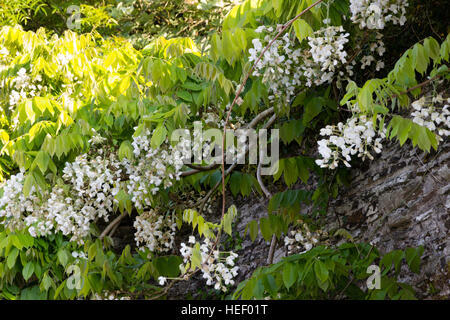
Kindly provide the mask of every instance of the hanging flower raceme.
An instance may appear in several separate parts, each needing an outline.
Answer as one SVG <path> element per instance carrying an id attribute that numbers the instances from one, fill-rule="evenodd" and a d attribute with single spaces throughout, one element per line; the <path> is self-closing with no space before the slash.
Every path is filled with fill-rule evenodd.
<path id="1" fill-rule="evenodd" d="M 17 72 L 16 76 L 10 80 L 9 105 L 9 110 L 14 110 L 19 103 L 28 98 L 32 98 L 36 96 L 41 96 L 46 94 L 47 87 L 42 85 L 42 78 L 39 74 L 33 78 L 31 76 L 31 70 L 29 71 L 22 67 Z M 0 88 L 4 88 L 5 84 L 4 82 L 0 84 Z M 29 68 L 32 69 L 32 64 Z"/>
<path id="2" fill-rule="evenodd" d="M 381 141 L 386 137 L 386 129 L 384 126 L 376 130 L 373 120 L 363 115 L 359 116 L 355 116 L 347 120 L 345 124 L 340 122 L 335 126 L 328 125 L 320 130 L 320 135 L 330 137 L 318 141 L 318 150 L 322 158 L 315 161 L 320 167 L 333 169 L 337 168 L 340 162 L 344 163 L 347 167 L 351 167 L 350 163 L 352 156 L 356 155 L 364 160 L 366 157 L 373 159 L 371 152 L 381 153 L 382 147 Z"/>
<path id="3" fill-rule="evenodd" d="M 342 65 L 346 63 L 347 52 L 345 51 L 344 46 L 348 41 L 349 33 L 346 33 L 342 26 L 338 27 L 330 26 L 317 31 L 314 35 L 314 37 L 308 37 L 309 50 L 304 50 L 302 53 L 303 62 L 301 66 L 302 74 L 306 82 L 306 87 L 317 86 L 326 83 L 330 83 L 336 73 Z M 347 68 L 347 72 L 351 71 L 352 66 L 350 64 Z"/>
<path id="4" fill-rule="evenodd" d="M 320 230 L 313 232 L 311 231 L 306 223 L 300 220 L 298 225 L 295 230 L 291 230 L 290 233 L 291 237 L 285 235 L 284 241 L 286 246 L 288 250 L 288 255 L 300 253 L 304 253 L 310 250 L 314 247 L 318 245 L 321 239 L 322 238 L 327 236 L 327 233 Z"/>
<path id="5" fill-rule="evenodd" d="M 67 162 L 63 170 L 62 182 L 54 186 L 51 191 L 40 191 L 40 197 L 35 187 L 31 188 L 28 196 L 23 195 L 23 189 L 25 178 L 23 173 L 11 176 L 3 185 L 3 194 L 0 198 L 0 218 L 5 217 L 0 222 L 12 230 L 19 230 L 27 228 L 31 236 L 44 236 L 58 232 L 71 237 L 71 241 L 82 243 L 90 234 L 90 227 L 91 223 L 100 219 L 107 221 L 114 212 L 118 201 L 115 197 L 125 185 L 136 208 L 143 210 L 151 204 L 148 195 L 156 193 L 161 188 L 166 188 L 171 186 L 174 180 L 179 179 L 180 171 L 183 164 L 181 152 L 170 147 L 166 150 L 162 148 L 156 150 L 150 149 L 150 138 L 147 131 L 147 135 L 137 137 L 133 141 L 135 160 L 124 159 L 120 161 L 115 153 L 105 148 L 95 149 L 90 153 L 80 155 L 72 162 Z M 137 230 L 136 239 L 138 246 L 142 244 L 151 250 L 167 251 L 172 247 L 175 225 L 171 220 L 147 212 L 137 218 L 135 225 Z M 95 133 L 90 141 L 92 145 L 104 142 L 104 138 Z"/>
<path id="6" fill-rule="evenodd" d="M 189 242 L 193 246 L 186 245 L 185 243 L 181 243 L 181 247 L 180 252 L 185 262 L 179 266 L 183 276 L 186 275 L 190 268 L 196 246 L 199 246 L 200 250 L 201 265 L 200 269 L 202 273 L 207 285 L 212 286 L 217 290 L 227 291 L 227 286 L 234 285 L 234 277 L 237 276 L 239 267 L 235 266 L 235 260 L 238 255 L 233 252 L 221 252 L 214 248 L 214 244 L 207 237 L 200 246 L 193 235 L 189 237 Z M 159 279 L 160 284 L 164 284 L 166 279 Z"/>
<path id="7" fill-rule="evenodd" d="M 71 237 L 71 241 L 83 243 L 84 239 L 90 235 L 90 224 L 94 221 L 100 219 L 108 221 L 110 214 L 114 212 L 114 196 L 117 194 L 123 168 L 113 153 L 104 158 L 100 156 L 91 157 L 87 154 L 82 154 L 76 158 L 74 162 L 67 163 L 63 171 L 63 177 L 64 184 L 58 184 L 50 191 L 40 191 L 40 198 L 34 185 L 31 189 L 28 196 L 23 195 L 23 187 L 25 178 L 23 172 L 12 176 L 5 183 L 3 187 L 3 194 L 0 198 L 0 217 L 6 217 L 0 222 L 12 230 L 19 230 L 27 228 L 31 236 L 44 236 L 58 232 Z"/>
<path id="8" fill-rule="evenodd" d="M 299 73 L 300 53 L 300 48 L 294 49 L 294 41 L 290 39 L 289 34 L 285 33 L 280 39 L 275 40 L 270 48 L 265 52 L 260 61 L 256 64 L 253 72 L 253 76 L 262 76 L 262 81 L 269 86 L 269 101 L 282 100 L 282 103 L 288 104 L 294 96 L 296 86 L 300 85 Z M 275 28 L 271 27 L 260 26 L 254 31 L 265 34 L 263 40 L 257 38 L 252 40 L 253 48 L 249 49 L 250 56 L 249 59 L 250 62 L 255 62 L 264 49 L 272 39 Z"/>
<path id="9" fill-rule="evenodd" d="M 445 102 L 450 103 L 450 98 L 444 99 L 440 94 L 430 100 L 430 98 L 423 97 L 418 100 L 414 101 L 411 105 L 415 111 L 410 114 L 414 117 L 412 121 L 422 126 L 427 127 L 431 131 L 437 134 L 438 139 L 442 142 L 443 138 L 450 135 L 450 108 L 448 104 L 444 104 L 443 106 L 438 106 Z"/>
<path id="10" fill-rule="evenodd" d="M 136 230 L 135 235 L 135 239 L 137 246 L 141 249 L 147 248 L 152 252 L 169 252 L 173 247 L 176 228 L 176 224 L 170 216 L 164 216 L 158 213 L 154 210 L 149 210 L 137 216 L 134 225 Z"/>
<path id="11" fill-rule="evenodd" d="M 386 23 L 392 22 L 393 24 L 397 24 L 401 26 L 406 22 L 406 9 L 408 6 L 408 1 L 406 0 L 350 0 L 351 21 L 359 25 L 360 29 L 384 29 Z"/>
<path id="12" fill-rule="evenodd" d="M 296 43 L 295 39 L 286 34 L 280 39 L 275 40 L 272 45 L 264 54 L 256 66 L 252 76 L 261 76 L 263 82 L 267 84 L 269 88 L 269 100 L 282 102 L 280 104 L 288 105 L 299 87 L 305 87 L 318 86 L 322 84 L 331 82 L 335 74 L 346 61 L 347 53 L 343 47 L 348 41 L 349 34 L 345 32 L 342 26 L 338 27 L 334 26 L 327 26 L 314 33 L 314 36 L 308 38 L 307 46 L 303 48 L 299 46 L 295 47 Z M 275 28 L 262 26 L 254 30 L 258 33 L 267 33 L 262 40 L 258 38 L 252 40 L 253 46 L 249 51 L 250 54 L 249 61 L 256 61 L 258 57 L 272 39 Z M 353 66 L 347 66 L 348 70 Z"/>
<path id="13" fill-rule="evenodd" d="M 155 195 L 158 191 L 172 186 L 173 182 L 180 179 L 181 169 L 183 165 L 184 156 L 180 149 L 169 145 L 167 147 L 161 146 L 156 149 L 151 148 L 151 134 L 149 130 L 145 130 L 141 135 L 133 138 L 132 146 L 135 160 L 124 160 L 126 167 L 126 172 L 129 177 L 127 184 L 128 194 L 132 195 L 132 201 L 137 209 L 140 210 L 147 206 L 151 206 L 151 195 Z"/>

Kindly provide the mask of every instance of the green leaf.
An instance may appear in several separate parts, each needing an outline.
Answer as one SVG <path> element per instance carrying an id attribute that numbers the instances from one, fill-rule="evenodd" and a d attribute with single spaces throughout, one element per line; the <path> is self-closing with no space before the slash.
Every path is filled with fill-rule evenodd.
<path id="1" fill-rule="evenodd" d="M 61 292 L 66 286 L 66 280 L 64 280 L 58 287 L 55 291 L 54 298 L 55 299 L 59 296 Z"/>
<path id="2" fill-rule="evenodd" d="M 316 260 L 314 264 L 314 269 L 316 277 L 323 283 L 328 280 L 329 274 L 328 270 L 323 262 L 319 260 Z"/>
<path id="3" fill-rule="evenodd" d="M 35 117 L 36 117 L 35 113 L 33 109 L 32 102 L 32 100 L 26 100 L 25 103 L 24 108 L 25 106 L 25 112 L 28 119 L 33 124 L 35 121 Z"/>
<path id="4" fill-rule="evenodd" d="M 40 150 L 42 151 L 39 151 L 35 159 L 35 161 L 37 165 L 43 174 L 46 172 L 49 164 L 50 158 L 47 152 Z"/>
<path id="5" fill-rule="evenodd" d="M 424 40 L 424 47 L 426 50 L 431 59 L 436 60 L 440 57 L 440 48 L 439 44 L 434 38 L 430 37 Z"/>
<path id="6" fill-rule="evenodd" d="M 286 158 L 284 162 L 284 173 L 283 177 L 285 182 L 288 187 L 292 186 L 298 179 L 298 172 L 297 163 L 295 158 Z"/>
<path id="7" fill-rule="evenodd" d="M 24 182 L 23 191 L 24 195 L 27 197 L 30 193 L 31 189 L 36 183 L 34 176 L 33 177 L 32 173 L 29 173 L 26 177 Z"/>
<path id="8" fill-rule="evenodd" d="M 126 140 L 122 142 L 118 152 L 119 158 L 121 161 L 125 158 L 129 160 L 132 160 L 134 157 L 133 151 L 133 147 L 130 141 L 128 140 Z"/>
<path id="9" fill-rule="evenodd" d="M 22 271 L 22 274 L 25 280 L 27 281 L 32 275 L 34 271 L 34 266 L 33 262 L 29 261 L 24 267 Z"/>
<path id="10" fill-rule="evenodd" d="M 202 259 L 200 251 L 200 246 L 197 242 L 192 250 L 192 256 L 191 261 L 192 265 L 191 266 L 191 270 L 195 270 L 195 268 L 199 268 L 201 267 Z"/>
<path id="11" fill-rule="evenodd" d="M 63 249 L 60 249 L 57 254 L 58 260 L 63 267 L 65 267 L 67 265 L 69 258 L 67 251 Z"/>
<path id="12" fill-rule="evenodd" d="M 261 234 L 266 241 L 269 241 L 271 238 L 273 233 L 269 218 L 261 218 L 260 221 Z"/>
<path id="13" fill-rule="evenodd" d="M 415 68 L 419 73 L 424 74 L 427 69 L 429 60 L 427 52 L 426 52 L 424 47 L 420 44 L 416 44 L 413 49 L 412 54 L 413 59 Z"/>
<path id="14" fill-rule="evenodd" d="M 182 84 L 182 87 L 188 90 L 195 91 L 201 91 L 203 87 L 199 84 L 190 81 Z"/>
<path id="15" fill-rule="evenodd" d="M 341 236 L 347 239 L 348 240 L 349 240 L 353 241 L 353 236 L 345 229 L 341 228 L 334 232 L 334 236 Z"/>
<path id="16" fill-rule="evenodd" d="M 151 146 L 154 150 L 155 149 L 159 148 L 166 138 L 167 134 L 167 130 L 163 123 L 160 123 L 157 127 L 153 132 L 151 140 Z"/>
<path id="17" fill-rule="evenodd" d="M 179 265 L 183 262 L 181 257 L 177 256 L 163 256 L 155 259 L 154 262 L 155 267 L 158 272 L 158 275 L 161 275 L 167 277 L 176 277 L 178 276 L 180 272 Z"/>
<path id="18" fill-rule="evenodd" d="M 405 253 L 401 250 L 395 250 L 391 252 L 391 253 L 393 257 L 393 261 L 397 274 L 400 270 L 401 264 L 403 257 L 404 259 Z"/>
<path id="19" fill-rule="evenodd" d="M 50 277 L 47 272 L 46 272 L 43 277 L 42 281 L 41 282 L 41 289 L 45 290 L 43 291 L 48 291 L 48 289 L 54 285 L 54 283 L 52 279 Z"/>
<path id="20" fill-rule="evenodd" d="M 121 188 L 115 197 L 115 198 L 118 202 L 118 206 L 121 213 L 123 214 L 125 209 L 128 213 L 131 213 L 133 206 L 132 207 L 131 197 L 122 189 Z"/>
<path id="21" fill-rule="evenodd" d="M 9 269 L 12 269 L 14 266 L 16 262 L 17 257 L 19 253 L 19 250 L 17 248 L 13 248 L 10 252 L 6 260 L 6 263 Z"/>
<path id="22" fill-rule="evenodd" d="M 290 263 L 285 263 L 283 270 L 282 279 L 283 277 L 283 282 L 286 288 L 289 290 L 290 287 L 294 284 L 297 279 L 298 273 L 296 269 L 294 264 Z"/>
<path id="23" fill-rule="evenodd" d="M 181 90 L 183 91 L 178 91 L 177 90 L 176 95 L 183 100 L 188 102 L 192 102 L 193 100 L 192 95 L 187 91 Z"/>
<path id="24" fill-rule="evenodd" d="M 321 97 L 314 97 L 308 101 L 305 106 L 305 109 L 303 117 L 303 123 L 306 125 L 319 114 L 322 110 L 323 102 L 323 98 Z"/>
<path id="25" fill-rule="evenodd" d="M 397 137 L 400 143 L 400 146 L 402 146 L 406 141 L 409 135 L 409 131 L 411 130 L 412 123 L 413 122 L 407 119 L 400 119 L 399 126 L 398 130 Z"/>
<path id="26" fill-rule="evenodd" d="M 418 274 L 420 271 L 421 256 L 422 256 L 424 250 L 423 246 L 421 246 L 417 248 L 407 248 L 405 252 L 405 257 L 408 265 L 413 272 Z"/>
<path id="27" fill-rule="evenodd" d="M 130 76 L 127 76 L 123 77 L 121 82 L 120 83 L 119 89 L 120 93 L 124 94 L 127 89 L 129 88 L 131 82 L 131 78 Z"/>
<path id="28" fill-rule="evenodd" d="M 93 244 L 89 247 L 88 251 L 88 255 L 89 261 L 91 261 L 95 258 L 97 251 L 97 246 L 94 244 Z"/>
<path id="29" fill-rule="evenodd" d="M 230 189 L 233 195 L 233 196 L 237 196 L 237 195 L 241 189 L 242 174 L 236 171 L 231 175 L 229 182 Z"/>
<path id="30" fill-rule="evenodd" d="M 294 20 L 293 26 L 296 36 L 301 43 L 305 38 L 306 38 L 312 35 L 313 35 L 313 30 L 309 24 L 304 20 L 303 19 L 299 19 L 295 21 Z"/>
<path id="31" fill-rule="evenodd" d="M 231 236 L 232 234 L 232 222 L 234 218 L 235 218 L 237 214 L 237 210 L 235 206 L 233 205 L 232 205 L 224 216 L 223 221 L 223 226 L 224 230 L 227 234 Z"/>
<path id="32" fill-rule="evenodd" d="M 258 234 L 258 221 L 254 220 L 252 220 L 249 224 L 249 229 L 250 237 L 252 241 L 256 241 L 255 240 Z"/>

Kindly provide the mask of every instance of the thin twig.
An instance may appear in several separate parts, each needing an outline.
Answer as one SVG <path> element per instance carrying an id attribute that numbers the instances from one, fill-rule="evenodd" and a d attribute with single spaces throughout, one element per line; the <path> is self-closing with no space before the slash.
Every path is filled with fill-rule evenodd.
<path id="1" fill-rule="evenodd" d="M 353 281 L 354 280 L 353 277 L 352 278 L 351 276 L 349 281 L 344 288 L 337 297 L 339 297 L 343 296 L 344 292 L 346 291 L 349 286 Z"/>
<path id="2" fill-rule="evenodd" d="M 414 90 L 424 86 L 435 80 L 436 80 L 442 76 L 439 75 L 437 75 L 421 83 L 410 88 L 403 92 L 401 92 L 398 94 L 393 95 L 392 98 L 396 98 L 401 95 L 407 94 L 413 91 Z"/>

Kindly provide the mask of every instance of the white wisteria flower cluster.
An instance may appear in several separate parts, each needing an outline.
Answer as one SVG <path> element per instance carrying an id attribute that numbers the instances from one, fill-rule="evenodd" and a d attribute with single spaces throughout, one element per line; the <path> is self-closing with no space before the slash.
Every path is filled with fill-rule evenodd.
<path id="1" fill-rule="evenodd" d="M 441 95 L 437 95 L 430 100 L 424 96 L 418 100 L 414 101 L 411 105 L 415 111 L 410 114 L 413 116 L 413 121 L 419 125 L 426 127 L 431 131 L 437 134 L 439 140 L 442 141 L 444 136 L 445 137 L 450 135 L 450 108 L 448 104 L 444 104 L 443 106 L 437 106 L 445 102 L 450 104 L 450 98 L 444 99 Z"/>
<path id="2" fill-rule="evenodd" d="M 406 21 L 406 9 L 408 6 L 408 0 L 350 0 L 351 21 L 359 25 L 360 29 L 376 29 L 380 30 L 385 28 L 386 23 L 391 23 L 402 26 Z"/>
<path id="3" fill-rule="evenodd" d="M 92 300 L 130 300 L 133 299 L 129 296 L 116 294 L 116 293 L 108 291 L 105 291 L 100 294 L 96 293 L 95 293 L 89 298 Z"/>
<path id="4" fill-rule="evenodd" d="M 34 185 L 31 189 L 29 194 L 26 198 L 23 193 L 23 188 L 25 177 L 22 172 L 12 176 L 5 183 L 3 187 L 3 194 L 0 200 L 0 217 L 6 217 L 0 222 L 12 230 L 28 228 L 29 233 L 34 237 L 47 235 L 58 232 L 71 237 L 70 241 L 75 241 L 79 243 L 84 243 L 84 239 L 90 235 L 90 223 L 102 218 L 107 222 L 110 214 L 114 211 L 114 197 L 118 190 L 117 186 L 120 181 L 121 172 L 120 164 L 112 154 L 106 159 L 99 156 L 89 159 L 87 153 L 77 157 L 73 163 L 67 163 L 63 171 L 64 184 L 55 186 L 51 191 L 41 191 L 41 200 Z"/>
<path id="5" fill-rule="evenodd" d="M 134 223 L 134 228 L 136 229 L 135 236 L 136 245 L 141 249 L 147 248 L 152 252 L 169 252 L 173 247 L 176 228 L 176 224 L 171 216 L 164 216 L 152 209 L 137 216 Z"/>
<path id="6" fill-rule="evenodd" d="M 302 54 L 303 62 L 301 65 L 302 74 L 305 79 L 307 87 L 318 86 L 322 84 L 331 82 L 336 72 L 341 66 L 347 62 L 347 53 L 344 48 L 344 47 L 348 40 L 349 33 L 346 33 L 342 26 L 338 27 L 334 26 L 329 26 L 314 33 L 314 37 L 308 37 L 308 44 L 311 50 L 304 50 Z M 347 68 L 347 72 L 350 73 L 352 66 L 348 64 Z"/>
<path id="7" fill-rule="evenodd" d="M 20 230 L 27 227 L 25 216 L 28 214 L 38 213 L 38 209 L 40 212 L 39 198 L 36 196 L 34 186 L 30 191 L 30 195 L 26 198 L 22 191 L 25 178 L 23 171 L 11 176 L 8 180 L 6 180 L 3 186 L 3 193 L 0 199 L 0 214 L 1 222 L 3 225 L 11 230 Z"/>
<path id="8" fill-rule="evenodd" d="M 17 72 L 16 76 L 11 79 L 9 87 L 11 88 L 9 95 L 9 109 L 14 110 L 17 105 L 24 100 L 28 98 L 45 94 L 47 87 L 41 84 L 43 78 L 39 74 L 32 79 L 31 74 L 22 66 Z M 6 83 L 0 83 L 0 88 L 4 87 Z"/>
<path id="9" fill-rule="evenodd" d="M 214 248 L 214 244 L 207 237 L 200 246 L 193 235 L 189 237 L 189 242 L 193 246 L 186 245 L 185 243 L 181 243 L 181 247 L 180 251 L 183 258 L 184 263 L 180 265 L 180 269 L 183 276 L 189 271 L 192 262 L 194 247 L 199 245 L 201 258 L 201 271 L 208 286 L 213 286 L 217 290 L 227 291 L 227 286 L 232 286 L 235 282 L 233 279 L 237 276 L 239 267 L 235 265 L 235 259 L 239 256 L 233 252 L 222 252 Z M 164 279 L 160 279 L 160 284 L 164 283 Z"/>
<path id="10" fill-rule="evenodd" d="M 0 199 L 0 218 L 5 217 L 0 222 L 12 230 L 19 230 L 27 228 L 32 237 L 47 235 L 58 232 L 71 237 L 71 241 L 82 243 L 90 234 L 90 224 L 101 219 L 107 221 L 114 212 L 118 201 L 115 197 L 120 190 L 121 186 L 128 190 L 131 199 L 136 208 L 144 209 L 150 205 L 147 195 L 156 193 L 161 188 L 171 186 L 174 180 L 178 179 L 182 163 L 180 152 L 169 147 L 169 151 L 162 148 L 157 151 L 153 150 L 149 147 L 151 137 L 147 135 L 137 137 L 133 140 L 134 152 L 137 159 L 131 161 L 127 159 L 120 161 L 115 153 L 111 153 L 103 149 L 98 149 L 91 153 L 79 155 L 73 162 L 67 162 L 63 170 L 62 182 L 54 186 L 51 191 L 41 191 L 41 198 L 36 189 L 32 187 L 27 197 L 23 193 L 25 178 L 23 171 L 10 177 L 3 185 L 3 193 Z M 172 247 L 173 241 L 174 224 L 165 218 L 148 213 L 138 217 L 135 225 L 137 229 L 136 238 L 138 245 L 143 244 L 151 250 L 166 251 Z M 99 143 L 105 139 L 94 133 L 90 143 Z M 169 231 L 164 231 L 167 226 Z"/>
<path id="11" fill-rule="evenodd" d="M 300 71 L 299 69 L 301 50 L 293 48 L 294 41 L 291 40 L 287 32 L 281 38 L 274 41 L 272 45 L 264 54 L 261 59 L 254 67 L 253 76 L 262 76 L 263 82 L 269 86 L 269 100 L 274 101 L 282 99 L 284 103 L 289 104 L 291 100 L 294 96 L 296 87 L 300 85 Z M 252 40 L 253 48 L 249 48 L 249 62 L 256 62 L 264 49 L 272 39 L 275 28 L 271 26 L 267 27 L 261 26 L 254 30 L 258 33 L 265 33 L 263 40 L 256 38 Z"/>
<path id="12" fill-rule="evenodd" d="M 383 34 L 376 32 L 375 39 L 369 43 L 369 48 L 371 53 L 367 55 L 364 55 L 361 59 L 361 69 L 366 69 L 364 68 L 368 67 L 374 63 L 375 63 L 375 67 L 376 71 L 383 69 L 385 65 L 383 60 L 381 58 L 377 59 L 376 56 L 382 57 L 386 51 L 384 43 L 382 39 L 383 38 Z"/>
<path id="13" fill-rule="evenodd" d="M 351 167 L 350 163 L 352 156 L 356 155 L 364 160 L 366 158 L 373 159 L 371 152 L 381 153 L 382 149 L 382 145 L 381 141 L 386 137 L 386 127 L 375 129 L 373 120 L 363 115 L 357 115 L 347 120 L 345 124 L 341 122 L 334 126 L 328 125 L 320 130 L 320 136 L 328 136 L 328 139 L 322 139 L 318 141 L 318 150 L 322 158 L 315 161 L 320 167 L 333 169 L 337 168 L 340 162 L 343 162 L 347 167 Z"/>
<path id="14" fill-rule="evenodd" d="M 299 226 L 295 230 L 291 230 L 290 233 L 291 237 L 285 235 L 284 241 L 286 248 L 287 246 L 288 254 L 289 255 L 300 253 L 304 253 L 310 250 L 314 247 L 318 245 L 321 238 L 327 234 L 321 230 L 317 230 L 316 232 L 311 232 L 307 224 L 303 221 L 299 221 Z"/>
<path id="15" fill-rule="evenodd" d="M 344 47 L 348 40 L 349 33 L 346 33 L 342 26 L 327 26 L 314 33 L 314 36 L 308 38 L 306 49 L 299 48 L 294 48 L 295 44 L 295 39 L 291 39 L 289 34 L 287 33 L 280 39 L 275 40 L 272 45 L 263 55 L 260 61 L 256 64 L 253 72 L 253 76 L 262 76 L 262 81 L 269 86 L 269 101 L 280 101 L 284 104 L 289 104 L 291 100 L 295 95 L 295 90 L 302 86 L 305 87 L 318 86 L 322 84 L 331 82 L 332 78 L 341 66 L 346 63 L 347 52 L 345 51 Z M 258 33 L 266 33 L 263 40 L 256 38 L 252 40 L 253 46 L 249 51 L 250 56 L 248 61 L 255 62 L 264 49 L 271 40 L 275 29 L 271 27 L 260 26 L 255 31 Z M 349 70 L 353 66 L 347 66 Z"/>
<path id="16" fill-rule="evenodd" d="M 151 195 L 155 195 L 160 189 L 171 187 L 174 181 L 180 180 L 181 169 L 184 164 L 183 162 L 184 156 L 179 148 L 168 145 L 167 149 L 162 146 L 156 149 L 151 148 L 151 134 L 150 130 L 146 130 L 140 135 L 133 138 L 132 146 L 135 159 L 127 161 L 125 158 L 126 168 L 126 173 L 129 177 L 127 184 L 128 194 L 132 195 L 132 201 L 139 212 L 146 207 L 151 206 Z"/>

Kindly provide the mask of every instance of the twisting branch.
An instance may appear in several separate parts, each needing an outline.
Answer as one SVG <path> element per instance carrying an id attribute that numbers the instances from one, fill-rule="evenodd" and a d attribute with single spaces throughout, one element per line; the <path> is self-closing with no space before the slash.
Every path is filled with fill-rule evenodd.
<path id="1" fill-rule="evenodd" d="M 188 164 L 187 166 L 193 169 L 194 170 L 190 170 L 182 172 L 180 176 L 183 177 L 189 176 L 200 172 L 207 171 L 217 168 L 220 165 L 218 164 L 213 164 L 206 166 L 200 166 Z"/>
<path id="2" fill-rule="evenodd" d="M 264 194 L 267 199 L 270 199 L 272 196 L 271 192 L 267 189 L 262 180 L 261 172 L 262 164 L 262 160 L 261 162 L 262 156 L 260 151 L 259 160 L 259 161 L 257 169 L 257 180 Z M 269 265 L 273 263 L 273 259 L 277 241 L 276 235 L 273 235 L 271 241 L 267 260 L 267 264 Z M 277 115 L 273 115 L 271 119 L 269 120 L 268 125 L 275 121 Z"/>
<path id="3" fill-rule="evenodd" d="M 239 86 L 235 96 L 229 108 L 226 118 L 223 133 L 222 146 L 222 150 L 225 150 L 225 142 L 226 130 L 229 120 L 233 106 L 235 105 L 249 77 L 252 73 L 257 64 L 259 63 L 264 55 L 267 51 L 273 44 L 284 32 L 288 28 L 297 20 L 304 14 L 323 1 L 324 0 L 318 0 L 289 21 L 282 27 L 278 33 L 269 43 L 263 50 L 255 62 L 245 76 L 243 81 Z M 222 164 L 221 162 L 222 170 L 222 193 L 223 197 L 222 206 L 222 219 L 226 211 L 225 210 L 226 203 L 225 196 L 225 152 L 222 152 Z"/>
<path id="4" fill-rule="evenodd" d="M 203 166 L 190 164 L 186 164 L 186 166 L 192 169 L 181 173 L 181 176 L 184 177 L 188 176 L 204 171 L 208 171 L 217 168 L 221 164 L 215 163 L 214 163 L 207 166 Z M 262 120 L 274 112 L 274 108 L 272 107 L 263 111 L 256 116 L 249 124 L 245 126 L 245 129 L 249 129 L 253 128 Z"/>
<path id="5" fill-rule="evenodd" d="M 127 216 L 125 214 L 121 214 L 112 221 L 103 231 L 99 237 L 100 241 L 101 240 L 117 225 Z"/>
<path id="6" fill-rule="evenodd" d="M 254 118 L 244 129 L 251 129 L 255 127 L 258 123 L 266 117 L 274 112 L 274 108 L 272 107 L 263 111 Z M 202 212 L 205 205 L 208 200 L 217 188 L 220 186 L 221 182 L 219 180 L 214 187 L 210 189 L 206 196 L 199 201 L 194 207 L 200 207 L 198 212 Z M 225 173 L 225 176 L 228 176 L 235 168 L 238 165 L 237 160 L 229 167 L 228 167 Z M 263 127 L 263 129 L 266 129 L 272 125 L 276 118 L 274 114 Z M 246 145 L 245 147 L 244 154 L 246 155 L 249 150 Z M 222 217 L 223 219 L 223 214 Z"/>

